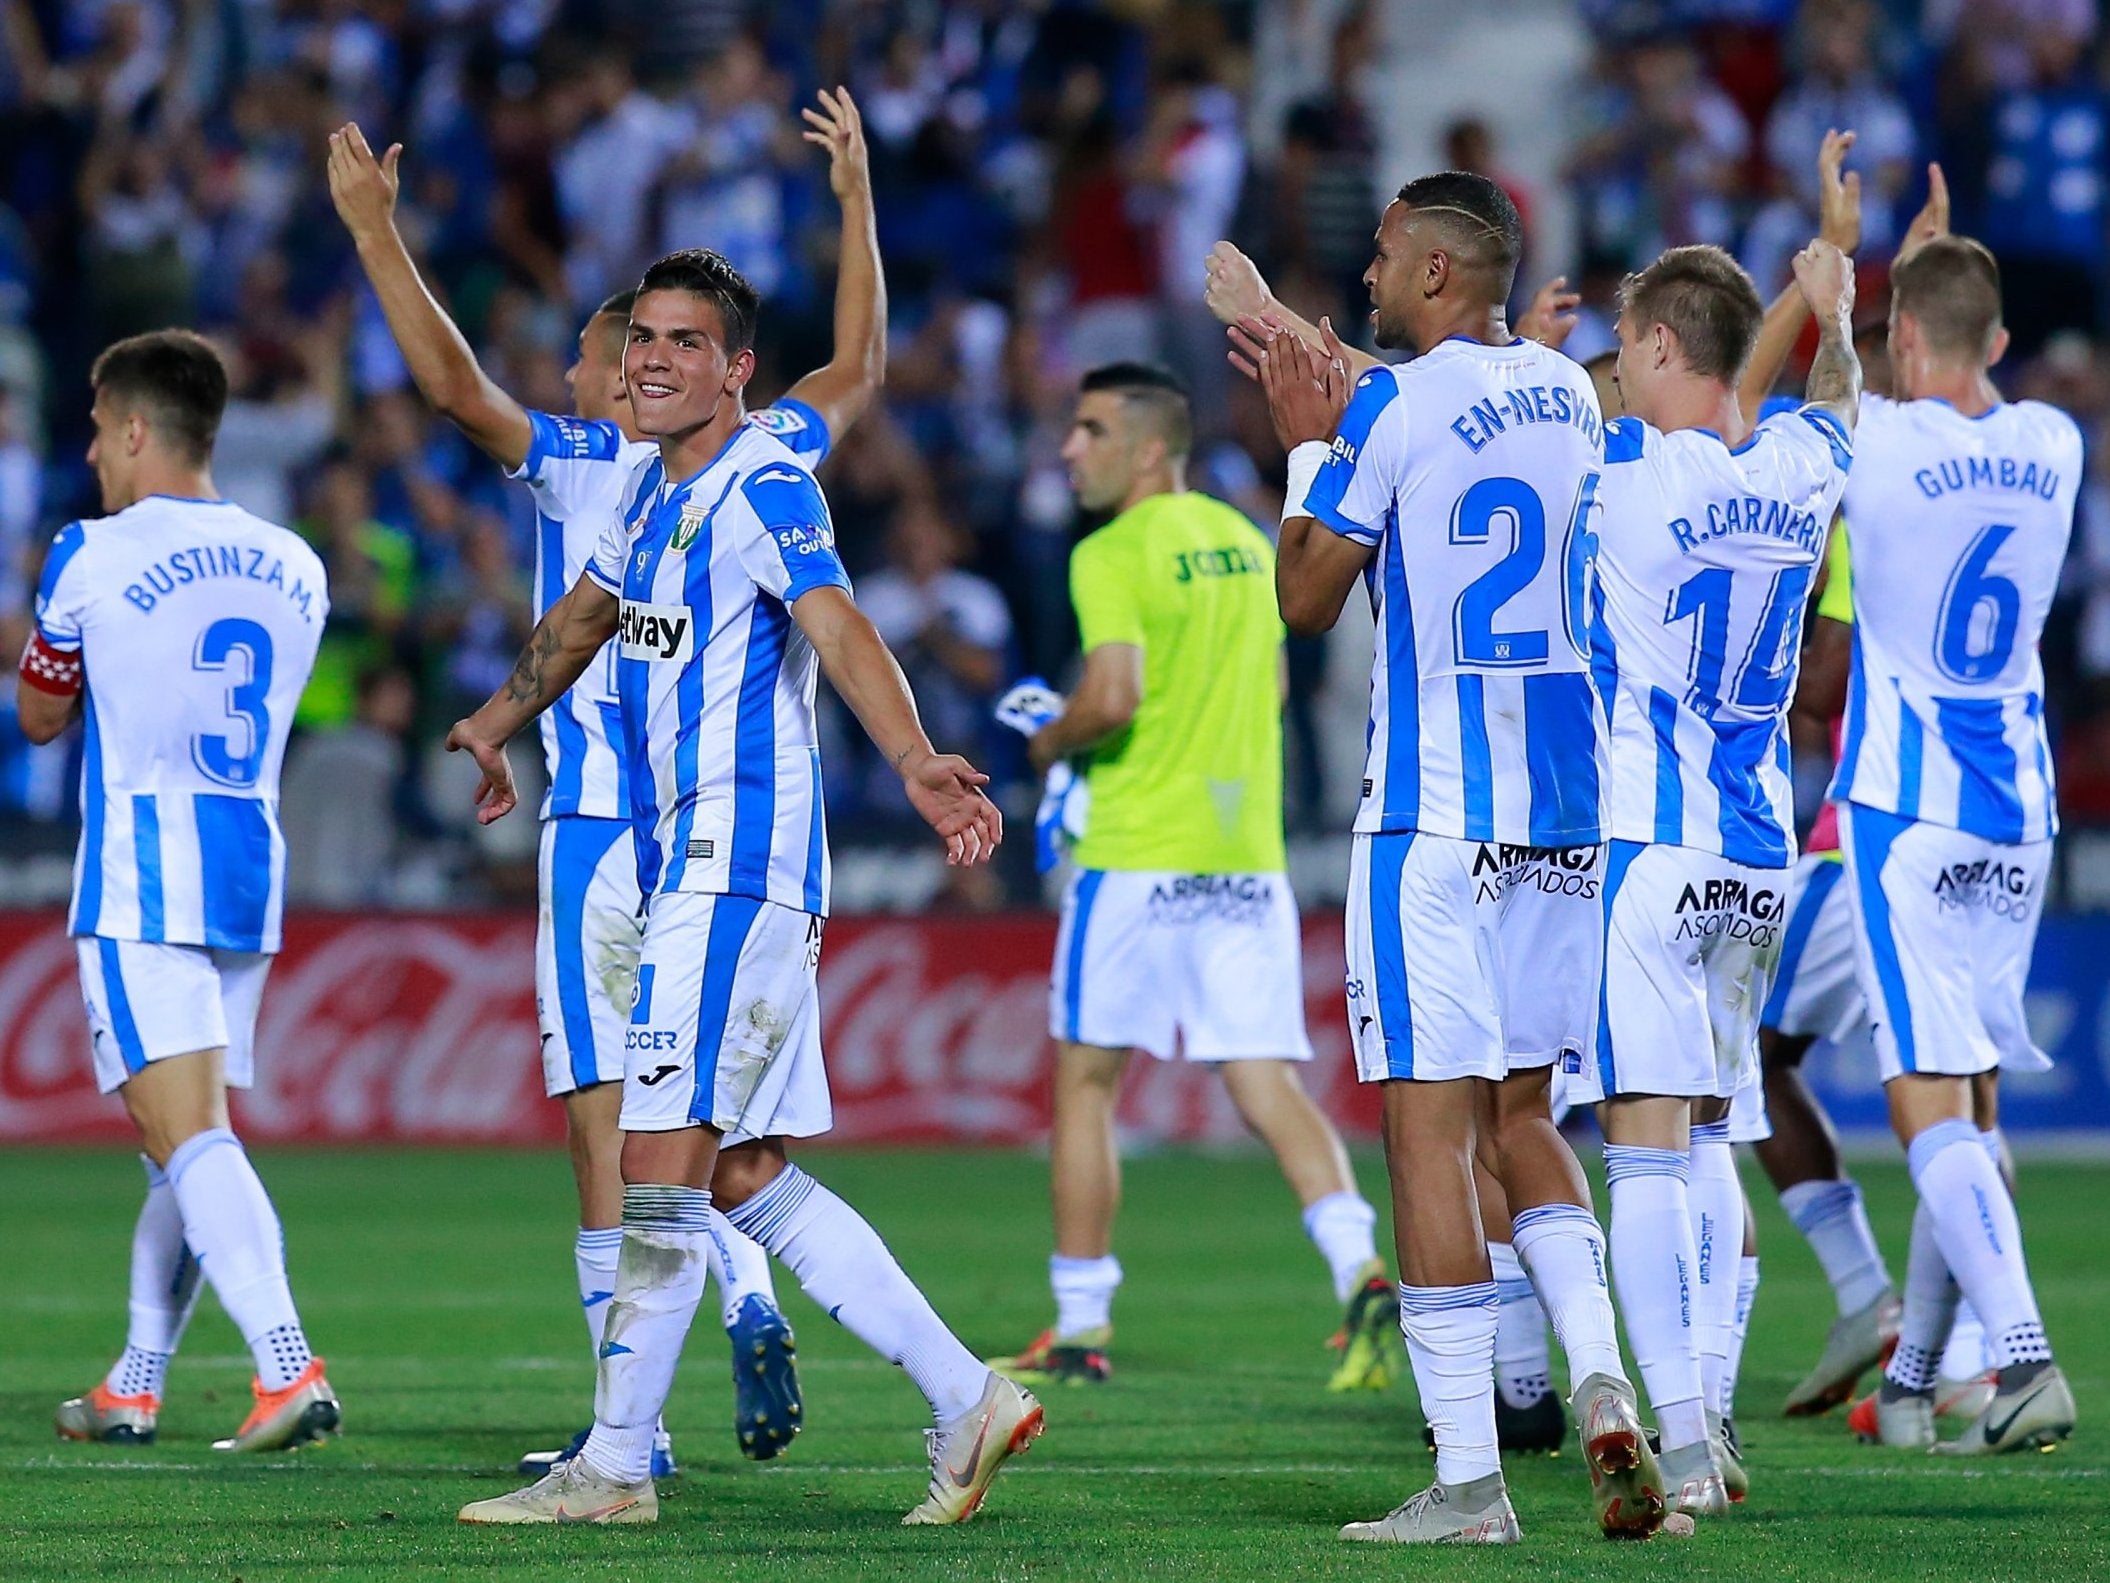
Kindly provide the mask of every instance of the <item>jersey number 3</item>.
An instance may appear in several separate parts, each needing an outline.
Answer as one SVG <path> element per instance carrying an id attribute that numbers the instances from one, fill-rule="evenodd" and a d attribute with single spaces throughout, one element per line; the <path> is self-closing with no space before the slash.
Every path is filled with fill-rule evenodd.
<path id="1" fill-rule="evenodd" d="M 221 732 L 194 734 L 191 745 L 194 764 L 210 781 L 240 790 L 256 786 L 270 737 L 270 717 L 266 706 L 272 675 L 273 648 L 269 631 L 255 621 L 239 618 L 224 618 L 212 623 L 200 636 L 193 657 L 193 670 L 218 674 L 224 678 L 226 726 Z"/>

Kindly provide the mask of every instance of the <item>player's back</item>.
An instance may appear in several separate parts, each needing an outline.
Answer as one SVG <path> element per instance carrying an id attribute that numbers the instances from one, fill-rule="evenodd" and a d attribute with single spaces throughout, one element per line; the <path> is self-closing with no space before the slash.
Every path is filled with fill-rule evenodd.
<path id="1" fill-rule="evenodd" d="M 78 643 L 84 665 L 86 734 L 82 796 L 83 828 L 71 925 L 74 933 L 251 951 L 277 949 L 285 853 L 277 812 L 279 777 L 296 705 L 309 677 L 329 607 L 323 564 L 303 539 L 230 503 L 154 496 L 103 519 L 74 523 L 60 533 L 51 550 L 39 595 L 38 624 L 53 641 Z"/>
<path id="2" fill-rule="evenodd" d="M 1806 408 L 1770 417 L 1734 450 L 1708 430 L 1661 432 L 1630 416 L 1606 426 L 1597 551 L 1593 662 L 1610 710 L 1612 778 L 1609 823 L 1614 838 L 1693 847 L 1758 867 L 1783 867 L 1793 859 L 1793 804 L 1786 712 L 1795 687 L 1805 606 L 1851 460 L 1845 429 L 1823 408 Z"/>
<path id="3" fill-rule="evenodd" d="M 1854 576 L 1855 640 L 1846 729 L 1834 797 L 2006 842 L 2047 840 L 2056 829 L 2055 795 L 2045 726 L 2039 641 L 2070 539 L 2082 457 L 2080 432 L 2068 416 L 2039 402 L 2004 403 L 1972 419 L 1938 399 L 1894 403 L 1872 397 L 1864 405 L 1846 503 Z"/>
<path id="4" fill-rule="evenodd" d="M 1093 752 L 1087 769 L 1091 806 L 1075 859 L 1082 868 L 1241 874 L 1283 869 L 1280 659 L 1284 629 L 1275 603 L 1272 548 L 1257 528 L 1237 510 L 1198 492 L 1152 495 L 1093 532 L 1072 552 L 1071 583 L 1085 648 L 1125 642 L 1143 650 L 1143 691 L 1131 726 Z"/>
<path id="5" fill-rule="evenodd" d="M 1306 506 L 1332 530 L 1376 548 L 1364 575 L 1377 625 L 1370 745 L 1357 831 L 1404 830 L 1533 846 L 1592 844 L 1600 838 L 1603 713 L 1587 674 L 1588 515 L 1601 463 L 1602 422 L 1593 389 L 1578 365 L 1532 342 L 1493 346 L 1452 338 L 1405 365 L 1371 370 L 1357 386 Z"/>

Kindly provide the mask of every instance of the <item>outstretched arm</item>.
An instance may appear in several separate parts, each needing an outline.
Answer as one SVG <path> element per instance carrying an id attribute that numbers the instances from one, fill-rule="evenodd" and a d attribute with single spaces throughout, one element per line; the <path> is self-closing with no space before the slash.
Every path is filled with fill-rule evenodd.
<path id="1" fill-rule="evenodd" d="M 489 824 L 517 805 L 517 797 L 505 744 L 577 681 L 593 658 L 618 629 L 620 601 L 589 574 L 582 574 L 578 582 L 545 613 L 525 645 L 507 682 L 473 714 L 451 728 L 446 744 L 449 751 L 469 750 L 484 775 L 475 795 L 479 822 Z"/>
<path id="2" fill-rule="evenodd" d="M 819 412 L 832 438 L 837 438 L 859 418 L 884 380 L 887 354 L 887 305 L 866 146 L 860 113 L 846 88 L 820 92 L 821 110 L 806 108 L 802 113 L 809 126 L 803 138 L 829 151 L 829 182 L 841 206 L 841 233 L 834 317 L 834 355 L 828 364 L 800 379 L 788 394 Z"/>
<path id="3" fill-rule="evenodd" d="M 484 373 L 467 341 L 425 285 L 394 223 L 401 145 L 392 145 L 378 161 L 357 124 L 348 124 L 329 138 L 328 177 L 333 204 L 355 243 L 359 259 L 418 388 L 432 407 L 458 426 L 480 448 L 510 470 L 522 467 L 528 458 L 532 431 L 527 412 Z"/>
<path id="4" fill-rule="evenodd" d="M 1810 308 L 1799 286 L 1792 281 L 1768 308 L 1738 391 L 1739 405 L 1747 422 L 1755 425 L 1763 404 L 1801 338 Z M 1857 138 L 1853 131 L 1828 130 L 1819 151 L 1820 238 L 1850 257 L 1859 249 L 1862 231 L 1860 174 L 1843 170 L 1844 160 Z"/>
<path id="5" fill-rule="evenodd" d="M 936 753 L 922 727 L 910 688 L 892 653 L 844 588 L 825 584 L 797 596 L 790 613 L 814 649 L 827 678 L 901 779 L 910 803 L 946 842 L 949 863 L 967 866 L 992 855 L 1002 838 L 1002 815 L 981 790 L 989 778 L 960 756 Z"/>

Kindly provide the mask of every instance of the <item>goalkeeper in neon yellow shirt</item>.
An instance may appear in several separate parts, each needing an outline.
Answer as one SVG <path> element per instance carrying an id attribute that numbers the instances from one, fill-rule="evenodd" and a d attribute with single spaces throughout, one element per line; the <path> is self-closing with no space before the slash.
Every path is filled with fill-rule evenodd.
<path id="1" fill-rule="evenodd" d="M 1213 1065 L 1246 1125 L 1274 1151 L 1346 1310 L 1335 1390 L 1389 1385 L 1400 1354 L 1396 1292 L 1375 1253 L 1374 1211 L 1357 1190 L 1338 1134 L 1305 1092 L 1296 1065 L 1309 1059 L 1298 914 L 1286 877 L 1282 817 L 1281 671 L 1284 631 L 1275 602 L 1271 544 L 1239 511 L 1185 486 L 1192 418 L 1185 389 L 1162 368 L 1123 362 L 1088 373 L 1062 454 L 1082 510 L 1107 520 L 1073 550 L 1070 584 L 1084 651 L 1083 677 L 1067 700 L 1031 682 L 1006 697 L 999 718 L 1026 733 L 1035 769 L 1078 774 L 1084 807 L 1053 965 L 1049 1024 L 1058 1046 L 1052 1142 L 1055 1324 L 1001 1369 L 1025 1380 L 1106 1380 L 1113 1297 L 1123 1275 L 1110 1247 L 1121 1185 L 1114 1113 L 1131 1052 Z"/>

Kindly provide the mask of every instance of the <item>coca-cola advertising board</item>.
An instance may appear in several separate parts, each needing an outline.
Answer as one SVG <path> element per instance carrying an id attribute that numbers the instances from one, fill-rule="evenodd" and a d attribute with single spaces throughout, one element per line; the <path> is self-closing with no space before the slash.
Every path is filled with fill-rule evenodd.
<path id="1" fill-rule="evenodd" d="M 263 1004 L 258 1034 L 258 1086 L 235 1100 L 237 1124 L 252 1139 L 275 1142 L 553 1144 L 562 1138 L 561 1110 L 541 1095 L 530 914 L 308 916 L 292 919 Z M 826 1050 L 836 1110 L 835 1142 L 1029 1144 L 1045 1139 L 1049 1105 L 1045 983 L 1056 927 L 1045 914 L 963 918 L 839 918 L 829 924 L 820 967 Z M 118 1099 L 95 1094 L 71 942 L 58 915 L 0 914 L 0 1142 L 126 1140 L 131 1134 Z M 2052 916 L 2042 927 L 2028 989 L 2032 1033 L 2057 1063 L 2050 1073 L 2011 1075 L 2003 1084 L 2002 1121 L 2013 1135 L 2110 1133 L 2110 917 Z M 1305 1079 L 1321 1104 L 1352 1136 L 1375 1136 L 1378 1090 L 1355 1083 L 1345 1021 L 1341 923 L 1331 914 L 1305 920 L 1305 1008 L 1315 1055 Z M 1203 1143 L 1238 1138 L 1242 1129 L 1221 1088 L 1203 1069 L 1139 1058 L 1130 1071 L 1120 1120 L 1134 1138 Z M 1842 1126 L 1867 1136 L 1888 1130 L 1869 1051 L 1818 1047 L 1805 1071 Z"/>
<path id="2" fill-rule="evenodd" d="M 534 918 L 528 914 L 307 916 L 291 919 L 265 995 L 257 1036 L 257 1086 L 234 1101 L 237 1128 L 256 1141 L 351 1143 L 558 1143 L 562 1110 L 542 1096 L 533 976 Z M 966 1142 L 1015 1145 L 1044 1139 L 1048 1117 L 1047 973 L 1056 928 L 1045 914 L 952 919 L 835 919 L 828 927 L 820 969 L 826 1050 L 836 1115 L 833 1140 L 856 1143 Z M 119 1100 L 95 1093 L 72 944 L 57 915 L 0 915 L 0 1141 L 122 1140 L 131 1134 Z M 1306 927 L 1306 1001 L 1316 1055 L 1308 1079 L 1325 1107 L 1355 1131 L 1375 1130 L 1375 1095 L 1354 1083 L 1345 1025 L 1340 923 L 1330 919 Z M 1140 1059 L 1129 1079 L 1122 1120 L 1137 1136 L 1195 1141 L 1236 1137 L 1242 1130 L 1219 1085 L 1195 1068 Z"/>

